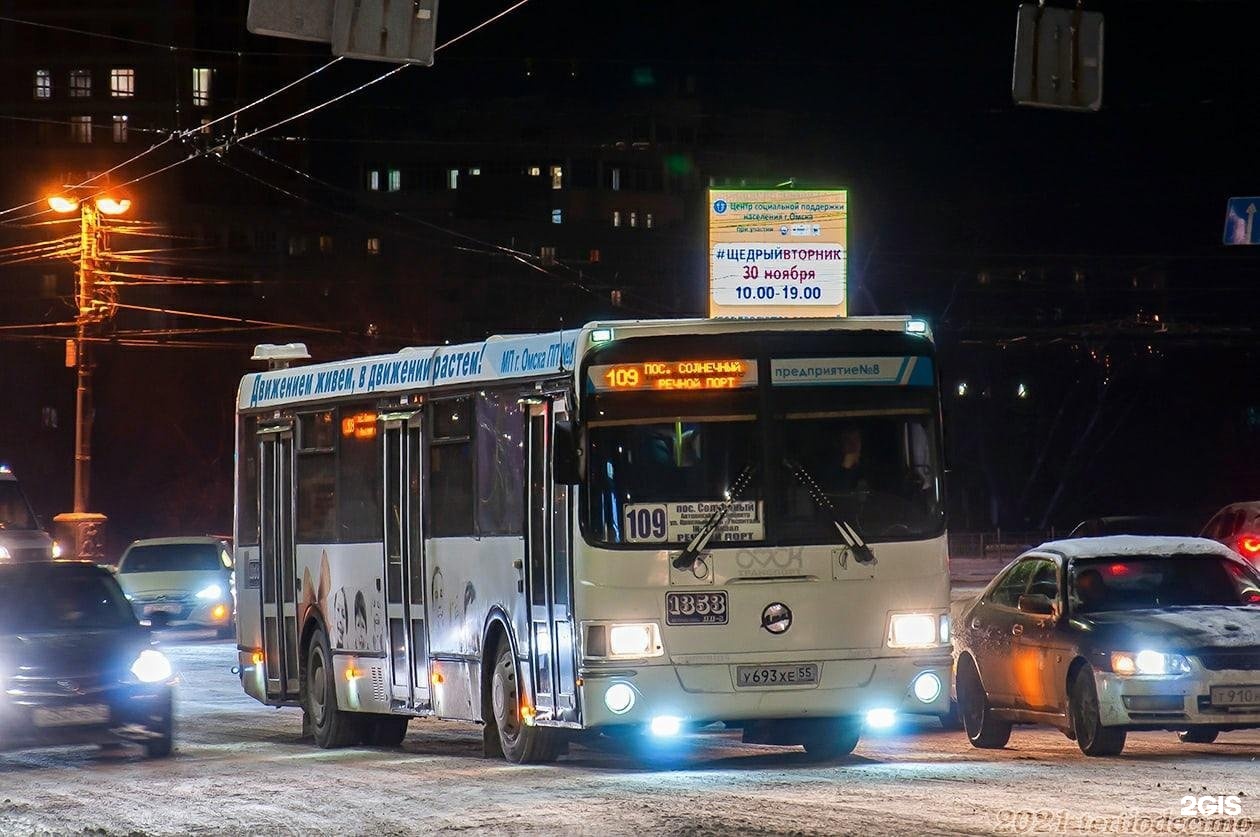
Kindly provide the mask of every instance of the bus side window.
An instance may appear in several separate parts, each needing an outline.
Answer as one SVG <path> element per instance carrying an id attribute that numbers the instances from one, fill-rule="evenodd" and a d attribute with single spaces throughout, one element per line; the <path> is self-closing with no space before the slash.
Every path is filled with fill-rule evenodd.
<path id="1" fill-rule="evenodd" d="M 299 415 L 296 460 L 297 499 L 296 504 L 296 541 L 300 543 L 329 543 L 335 539 L 335 444 L 336 438 L 332 410 Z"/>
<path id="2" fill-rule="evenodd" d="M 477 533 L 482 536 L 499 535 L 521 535 L 523 531 L 523 499 L 525 418 L 516 390 L 482 390 L 476 401 L 475 451 L 477 499 Z"/>
<path id="3" fill-rule="evenodd" d="M 431 434 L 429 464 L 429 534 L 433 537 L 472 536 L 474 532 L 474 477 L 471 435 L 473 402 L 470 396 L 430 401 Z"/>
<path id="4" fill-rule="evenodd" d="M 338 501 L 338 542 L 376 542 L 382 540 L 383 499 L 382 447 L 376 411 L 372 404 L 342 406 L 339 410 L 339 445 L 337 461 Z"/>

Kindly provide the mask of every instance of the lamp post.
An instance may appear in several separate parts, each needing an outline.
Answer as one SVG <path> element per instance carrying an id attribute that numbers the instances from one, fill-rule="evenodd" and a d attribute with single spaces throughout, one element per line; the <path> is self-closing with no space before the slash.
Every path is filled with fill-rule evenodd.
<path id="1" fill-rule="evenodd" d="M 80 243 L 76 290 L 77 309 L 73 364 L 77 374 L 75 426 L 74 487 L 73 512 L 56 515 L 54 519 L 62 535 L 69 543 L 68 555 L 99 561 L 105 560 L 103 533 L 106 517 L 102 514 L 89 512 L 92 410 L 92 367 L 89 356 L 88 328 L 100 317 L 95 298 L 95 283 L 101 244 L 101 215 L 121 215 L 130 209 L 130 200 L 98 197 L 86 201 L 55 195 L 48 200 L 51 210 L 64 214 L 80 212 Z"/>

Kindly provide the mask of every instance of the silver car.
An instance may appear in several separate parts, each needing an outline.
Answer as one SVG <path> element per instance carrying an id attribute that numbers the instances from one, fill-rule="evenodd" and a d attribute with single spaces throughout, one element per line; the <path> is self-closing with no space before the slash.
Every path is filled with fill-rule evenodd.
<path id="1" fill-rule="evenodd" d="M 0 465 L 0 563 L 10 563 L 51 560 L 60 556 L 59 547 L 42 527 L 22 491 L 17 479 L 7 465 Z"/>
<path id="2" fill-rule="evenodd" d="M 146 539 L 134 541 L 123 554 L 117 570 L 117 578 L 138 617 L 160 627 L 181 625 L 214 628 L 221 638 L 234 635 L 235 594 L 231 555 L 226 543 L 218 538 L 207 536 Z"/>

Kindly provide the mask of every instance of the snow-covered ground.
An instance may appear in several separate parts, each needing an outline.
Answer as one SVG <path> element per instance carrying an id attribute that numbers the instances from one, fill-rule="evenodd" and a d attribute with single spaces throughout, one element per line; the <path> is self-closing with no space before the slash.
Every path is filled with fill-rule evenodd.
<path id="1" fill-rule="evenodd" d="M 372 834 L 482 829 L 498 832 L 623 834 L 809 833 L 1125 833 L 1182 812 L 1183 796 L 1237 796 L 1242 815 L 1260 821 L 1260 732 L 1227 733 L 1214 745 L 1182 745 L 1172 733 L 1134 733 L 1123 757 L 1087 760 L 1072 741 L 1053 731 L 1017 729 L 1007 750 L 974 751 L 961 733 L 943 732 L 931 721 L 893 735 L 863 739 L 852 758 L 825 766 L 808 763 L 800 751 L 741 744 L 735 734 L 704 737 L 673 764 L 647 764 L 616 752 L 576 747 L 556 765 L 524 768 L 480 757 L 480 728 L 451 722 L 414 722 L 403 749 L 323 751 L 301 741 L 298 712 L 266 708 L 245 697 L 231 672 L 233 645 L 189 635 L 167 634 L 164 644 L 182 672 L 176 754 L 170 761 L 146 761 L 137 753 L 103 755 L 87 748 L 0 755 L 0 833 L 149 833 Z"/>

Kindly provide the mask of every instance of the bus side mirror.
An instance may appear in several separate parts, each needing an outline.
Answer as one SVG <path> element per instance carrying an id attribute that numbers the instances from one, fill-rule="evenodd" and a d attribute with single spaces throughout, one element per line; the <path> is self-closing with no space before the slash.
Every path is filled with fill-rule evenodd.
<path id="1" fill-rule="evenodd" d="M 553 474 L 556 484 L 578 485 L 581 481 L 580 453 L 575 429 L 572 420 L 557 420 L 554 427 L 553 446 Z"/>

